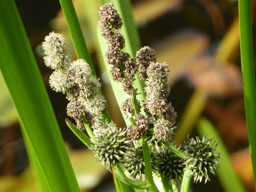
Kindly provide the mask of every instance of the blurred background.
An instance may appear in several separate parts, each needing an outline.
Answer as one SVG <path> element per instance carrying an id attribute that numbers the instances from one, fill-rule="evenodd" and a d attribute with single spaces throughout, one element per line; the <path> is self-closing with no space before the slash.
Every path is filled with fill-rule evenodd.
<path id="1" fill-rule="evenodd" d="M 168 62 L 170 70 L 169 83 L 171 87 L 170 99 L 178 114 L 176 135 L 174 139 L 176 143 L 181 143 L 187 138 L 187 134 L 194 136 L 198 134 L 196 123 L 200 117 L 206 117 L 212 122 L 228 151 L 233 168 L 247 191 L 254 191 L 253 176 L 248 144 L 248 140 L 244 109 L 240 63 L 238 13 L 236 0 L 132 0 L 134 18 L 139 32 L 142 46 L 148 45 L 156 49 L 158 62 Z M 49 89 L 48 80 L 51 71 L 43 65 L 41 42 L 50 31 L 62 32 L 66 38 L 69 49 L 75 58 L 74 52 L 66 25 L 58 0 L 16 0 L 17 5 L 37 60 L 44 81 L 57 117 L 81 190 L 85 192 L 90 191 L 101 192 L 115 191 L 111 175 L 106 170 L 71 132 L 65 124 L 67 102 L 64 96 Z M 16 112 L 3 80 L 0 75 L 0 192 L 33 192 L 37 190 L 20 130 Z M 98 48 L 96 31 L 97 11 L 96 0 L 73 0 L 75 5 L 89 50 L 99 77 L 103 83 L 104 94 L 107 98 L 112 119 L 120 126 L 124 125 L 107 77 Z M 220 183 L 218 177 L 212 177 L 210 183 L 193 185 L 193 191 L 221 192 L 225 191 Z M 256 1 L 252 0 L 253 22 L 256 18 Z"/>

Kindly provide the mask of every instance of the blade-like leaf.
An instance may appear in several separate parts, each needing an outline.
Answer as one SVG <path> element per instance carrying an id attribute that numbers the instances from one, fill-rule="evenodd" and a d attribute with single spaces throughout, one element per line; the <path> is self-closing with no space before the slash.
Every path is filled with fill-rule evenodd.
<path id="1" fill-rule="evenodd" d="M 240 38 L 241 63 L 243 83 L 244 95 L 245 110 L 249 141 L 251 155 L 254 175 L 254 183 L 256 183 L 256 130 L 255 128 L 256 124 L 256 120 L 255 116 L 256 112 L 256 99 L 255 76 L 255 70 L 253 50 L 252 26 L 251 17 L 252 17 L 251 10 L 251 0 L 238 0 L 239 14 Z"/>
<path id="2" fill-rule="evenodd" d="M 18 11 L 13 0 L 0 1 L 1 12 L 0 10 L 0 69 L 13 100 L 23 128 L 23 131 L 29 139 L 32 148 L 44 175 L 49 185 L 50 191 L 58 192 L 69 191 L 79 191 L 78 185 L 76 181 L 60 131 L 48 96 L 45 88 L 36 62 L 23 25 L 19 16 Z"/>

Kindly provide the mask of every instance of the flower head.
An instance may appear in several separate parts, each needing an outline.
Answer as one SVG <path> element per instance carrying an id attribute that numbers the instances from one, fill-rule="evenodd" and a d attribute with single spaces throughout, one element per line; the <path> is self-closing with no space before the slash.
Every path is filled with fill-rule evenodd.
<path id="1" fill-rule="evenodd" d="M 125 133 L 121 131 L 115 130 L 108 130 L 107 132 L 100 134 L 94 138 L 92 145 L 92 149 L 95 153 L 96 157 L 106 166 L 109 168 L 111 166 L 123 160 L 123 159 L 130 147 L 130 141 L 125 138 Z"/>
<path id="2" fill-rule="evenodd" d="M 142 147 L 132 147 L 125 157 L 124 160 L 124 166 L 125 168 L 133 178 L 138 179 L 140 179 L 144 173 L 145 171 L 145 165 L 143 156 L 143 152 Z"/>
<path id="3" fill-rule="evenodd" d="M 159 152 L 153 153 L 152 163 L 153 167 L 153 169 L 157 171 L 162 177 L 169 179 L 174 179 L 174 180 L 182 178 L 184 167 L 184 160 L 171 151 L 167 149 L 163 149 Z"/>
<path id="4" fill-rule="evenodd" d="M 42 45 L 45 55 L 44 59 L 45 63 L 46 66 L 52 69 L 66 68 L 69 64 L 71 62 L 71 58 L 67 51 L 66 46 L 64 42 L 64 37 L 62 34 L 54 33 L 56 32 L 52 32 L 47 36 L 46 36 L 44 41 Z"/>
<path id="5" fill-rule="evenodd" d="M 204 178 L 205 182 L 205 183 L 210 180 L 208 173 L 209 174 L 210 173 L 215 174 L 215 170 L 216 170 L 219 164 L 218 162 L 220 155 L 220 154 L 216 152 L 216 149 L 217 145 L 213 139 L 207 139 L 204 137 L 201 139 L 197 137 L 196 139 L 192 138 L 188 140 L 185 146 L 185 151 L 187 158 L 185 164 L 186 162 L 186 167 L 191 170 L 194 180 L 194 182 L 201 182 Z"/>

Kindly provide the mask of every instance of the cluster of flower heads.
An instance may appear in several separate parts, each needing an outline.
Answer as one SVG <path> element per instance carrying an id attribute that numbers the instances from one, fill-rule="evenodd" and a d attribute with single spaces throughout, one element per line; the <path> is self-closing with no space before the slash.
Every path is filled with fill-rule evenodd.
<path id="1" fill-rule="evenodd" d="M 101 33 L 108 43 L 108 48 L 105 54 L 106 59 L 108 64 L 112 65 L 111 68 L 111 72 L 113 80 L 121 82 L 123 86 L 124 91 L 133 97 L 127 99 L 123 104 L 122 108 L 127 117 L 133 118 L 135 124 L 127 128 L 127 134 L 130 139 L 137 140 L 141 138 L 148 131 L 150 131 L 149 127 L 153 128 L 155 138 L 160 141 L 168 141 L 173 132 L 176 114 L 170 102 L 168 103 L 167 98 L 169 94 L 169 88 L 167 85 L 167 81 L 168 65 L 165 63 L 158 63 L 156 60 L 155 51 L 151 48 L 147 46 L 140 49 L 136 54 L 136 62 L 126 53 L 122 51 L 125 45 L 125 41 L 122 35 L 118 31 L 122 26 L 122 21 L 117 11 L 111 3 L 109 3 L 101 7 L 99 11 L 99 25 L 101 28 Z M 132 103 L 136 90 L 133 86 L 136 72 L 138 72 L 141 80 L 145 82 L 146 85 L 145 90 L 147 97 L 143 103 L 144 109 L 147 115 L 147 119 L 143 114 L 135 114 Z M 140 111 L 141 106 L 137 103 L 138 107 Z M 153 122 L 158 121 L 153 124 Z"/>
<path id="2" fill-rule="evenodd" d="M 101 85 L 98 79 L 93 75 L 89 65 L 82 59 L 72 61 L 71 57 L 68 52 L 66 48 L 65 42 L 63 35 L 53 32 L 52 32 L 47 36 L 46 36 L 42 46 L 45 53 L 44 61 L 46 66 L 54 70 L 49 79 L 50 86 L 54 91 L 66 94 L 66 97 L 69 101 L 67 108 L 67 115 L 73 118 L 76 122 L 78 128 L 82 130 L 84 129 L 83 121 L 89 124 L 93 126 L 101 123 L 102 119 L 102 113 L 106 107 L 106 102 L 105 98 L 98 93 Z"/>
<path id="3" fill-rule="evenodd" d="M 157 63 L 154 49 L 147 46 L 140 49 L 136 54 L 136 62 L 126 53 L 122 51 L 125 45 L 125 41 L 122 35 L 118 31 L 122 25 L 122 21 L 118 13 L 112 4 L 106 4 L 100 8 L 99 14 L 100 16 L 99 24 L 101 28 L 101 35 L 106 38 L 108 45 L 108 49 L 105 55 L 107 61 L 111 66 L 111 73 L 114 80 L 122 83 L 124 91 L 131 96 L 122 104 L 122 109 L 126 115 L 131 121 L 131 125 L 126 128 L 118 128 L 113 122 L 105 121 L 104 115 L 106 108 L 106 100 L 99 92 L 101 85 L 98 79 L 93 75 L 89 65 L 85 61 L 80 59 L 73 62 L 66 48 L 63 35 L 52 32 L 46 37 L 43 46 L 45 53 L 44 59 L 46 66 L 54 70 L 50 77 L 49 82 L 52 89 L 57 92 L 64 93 L 69 101 L 67 108 L 67 115 L 73 118 L 76 122 L 78 128 L 84 130 L 84 124 L 88 125 L 92 128 L 95 137 L 91 138 L 92 141 L 91 150 L 95 152 L 95 156 L 109 169 L 118 163 L 135 179 L 140 179 L 144 178 L 145 172 L 145 166 L 143 154 L 143 149 L 139 140 L 143 138 L 143 140 L 149 143 L 152 150 L 151 154 L 153 171 L 164 178 L 179 181 L 184 173 L 185 168 L 190 170 L 195 182 L 201 181 L 204 179 L 206 183 L 209 179 L 208 173 L 213 173 L 218 166 L 219 154 L 215 152 L 216 146 L 213 140 L 204 138 L 189 139 L 182 148 L 177 147 L 179 151 L 185 155 L 181 157 L 168 148 L 165 144 L 170 141 L 175 127 L 176 113 L 172 105 L 167 99 L 169 92 L 167 81 L 168 65 L 165 63 Z M 136 98 L 137 96 L 136 89 L 132 86 L 137 72 L 140 78 L 145 84 L 146 99 L 140 103 Z"/>
<path id="4" fill-rule="evenodd" d="M 169 142 L 174 131 L 176 118 L 176 113 L 172 105 L 168 100 L 169 89 L 167 82 L 169 69 L 167 64 L 157 62 L 154 50 L 147 46 L 140 49 L 136 54 L 136 62 L 126 53 L 122 51 L 125 45 L 125 41 L 123 37 L 118 31 L 122 26 L 122 21 L 118 13 L 113 4 L 109 3 L 102 6 L 99 11 L 99 24 L 102 36 L 107 40 L 108 48 L 105 54 L 107 63 L 111 65 L 111 73 L 113 80 L 122 83 L 124 91 L 131 96 L 122 104 L 122 109 L 125 114 L 131 121 L 131 125 L 124 129 L 120 138 L 126 137 L 126 142 L 131 140 L 134 142 L 129 142 L 129 146 L 125 146 L 126 156 L 118 161 L 121 162 L 126 170 L 135 178 L 141 178 L 144 173 L 145 166 L 143 156 L 143 152 L 139 141 L 142 137 L 151 144 L 152 149 L 152 165 L 153 171 L 168 179 L 178 180 L 182 177 L 185 168 L 190 169 L 195 182 L 200 181 L 204 178 L 207 182 L 209 179 L 208 172 L 214 173 L 214 170 L 217 168 L 219 155 L 215 153 L 215 145 L 205 138 L 201 139 L 191 139 L 179 150 L 186 154 L 186 158 L 182 158 L 165 147 L 165 142 Z M 145 90 L 146 96 L 145 100 L 140 103 L 136 98 L 136 89 L 132 86 L 137 72 L 141 81 L 145 82 Z M 104 154 L 109 153 L 114 157 L 117 153 L 113 155 L 112 151 L 118 151 L 109 147 L 110 141 L 104 149 L 112 149 L 108 152 L 104 151 Z M 101 155 L 96 155 L 106 164 L 111 164 L 108 158 Z M 111 146 L 118 146 L 117 143 Z M 117 161 L 113 159 L 112 163 Z M 122 154 L 125 152 L 120 150 Z M 100 151 L 99 149 L 94 152 Z"/>

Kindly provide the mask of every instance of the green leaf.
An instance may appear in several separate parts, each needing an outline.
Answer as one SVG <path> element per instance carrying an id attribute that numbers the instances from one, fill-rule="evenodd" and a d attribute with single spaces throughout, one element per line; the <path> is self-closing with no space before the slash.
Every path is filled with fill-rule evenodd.
<path id="1" fill-rule="evenodd" d="M 240 44 L 242 73 L 243 81 L 244 97 L 245 109 L 246 119 L 248 131 L 249 143 L 252 161 L 254 176 L 254 183 L 256 183 L 256 130 L 255 128 L 256 124 L 256 120 L 255 116 L 256 112 L 256 96 L 255 79 L 255 75 L 253 49 L 252 27 L 251 16 L 252 18 L 251 11 L 251 0 L 238 0 L 239 10 L 239 14 L 240 36 Z"/>
<path id="2" fill-rule="evenodd" d="M 14 103 L 19 116 L 20 121 L 22 125 L 23 132 L 28 138 L 35 155 L 41 168 L 43 174 L 46 179 L 45 183 L 49 184 L 50 191 L 58 192 L 69 191 L 79 191 L 78 185 L 76 181 L 60 131 L 48 96 L 41 77 L 38 67 L 27 37 L 24 27 L 22 23 L 17 9 L 13 0 L 0 1 L 1 10 L 0 15 L 0 69 Z"/>
<path id="3" fill-rule="evenodd" d="M 59 0 L 63 13 L 65 17 L 66 21 L 71 37 L 77 56 L 80 59 L 84 59 L 90 66 L 92 70 L 93 75 L 96 75 L 93 65 L 92 61 L 91 60 L 90 55 L 87 48 L 79 22 L 77 16 L 75 12 L 74 6 L 72 2 L 72 0 Z"/>
<path id="4" fill-rule="evenodd" d="M 67 119 L 66 118 L 66 123 L 67 125 L 70 129 L 79 139 L 83 144 L 89 148 L 91 144 L 91 142 L 89 138 L 90 137 L 88 137 L 73 124 Z"/>

